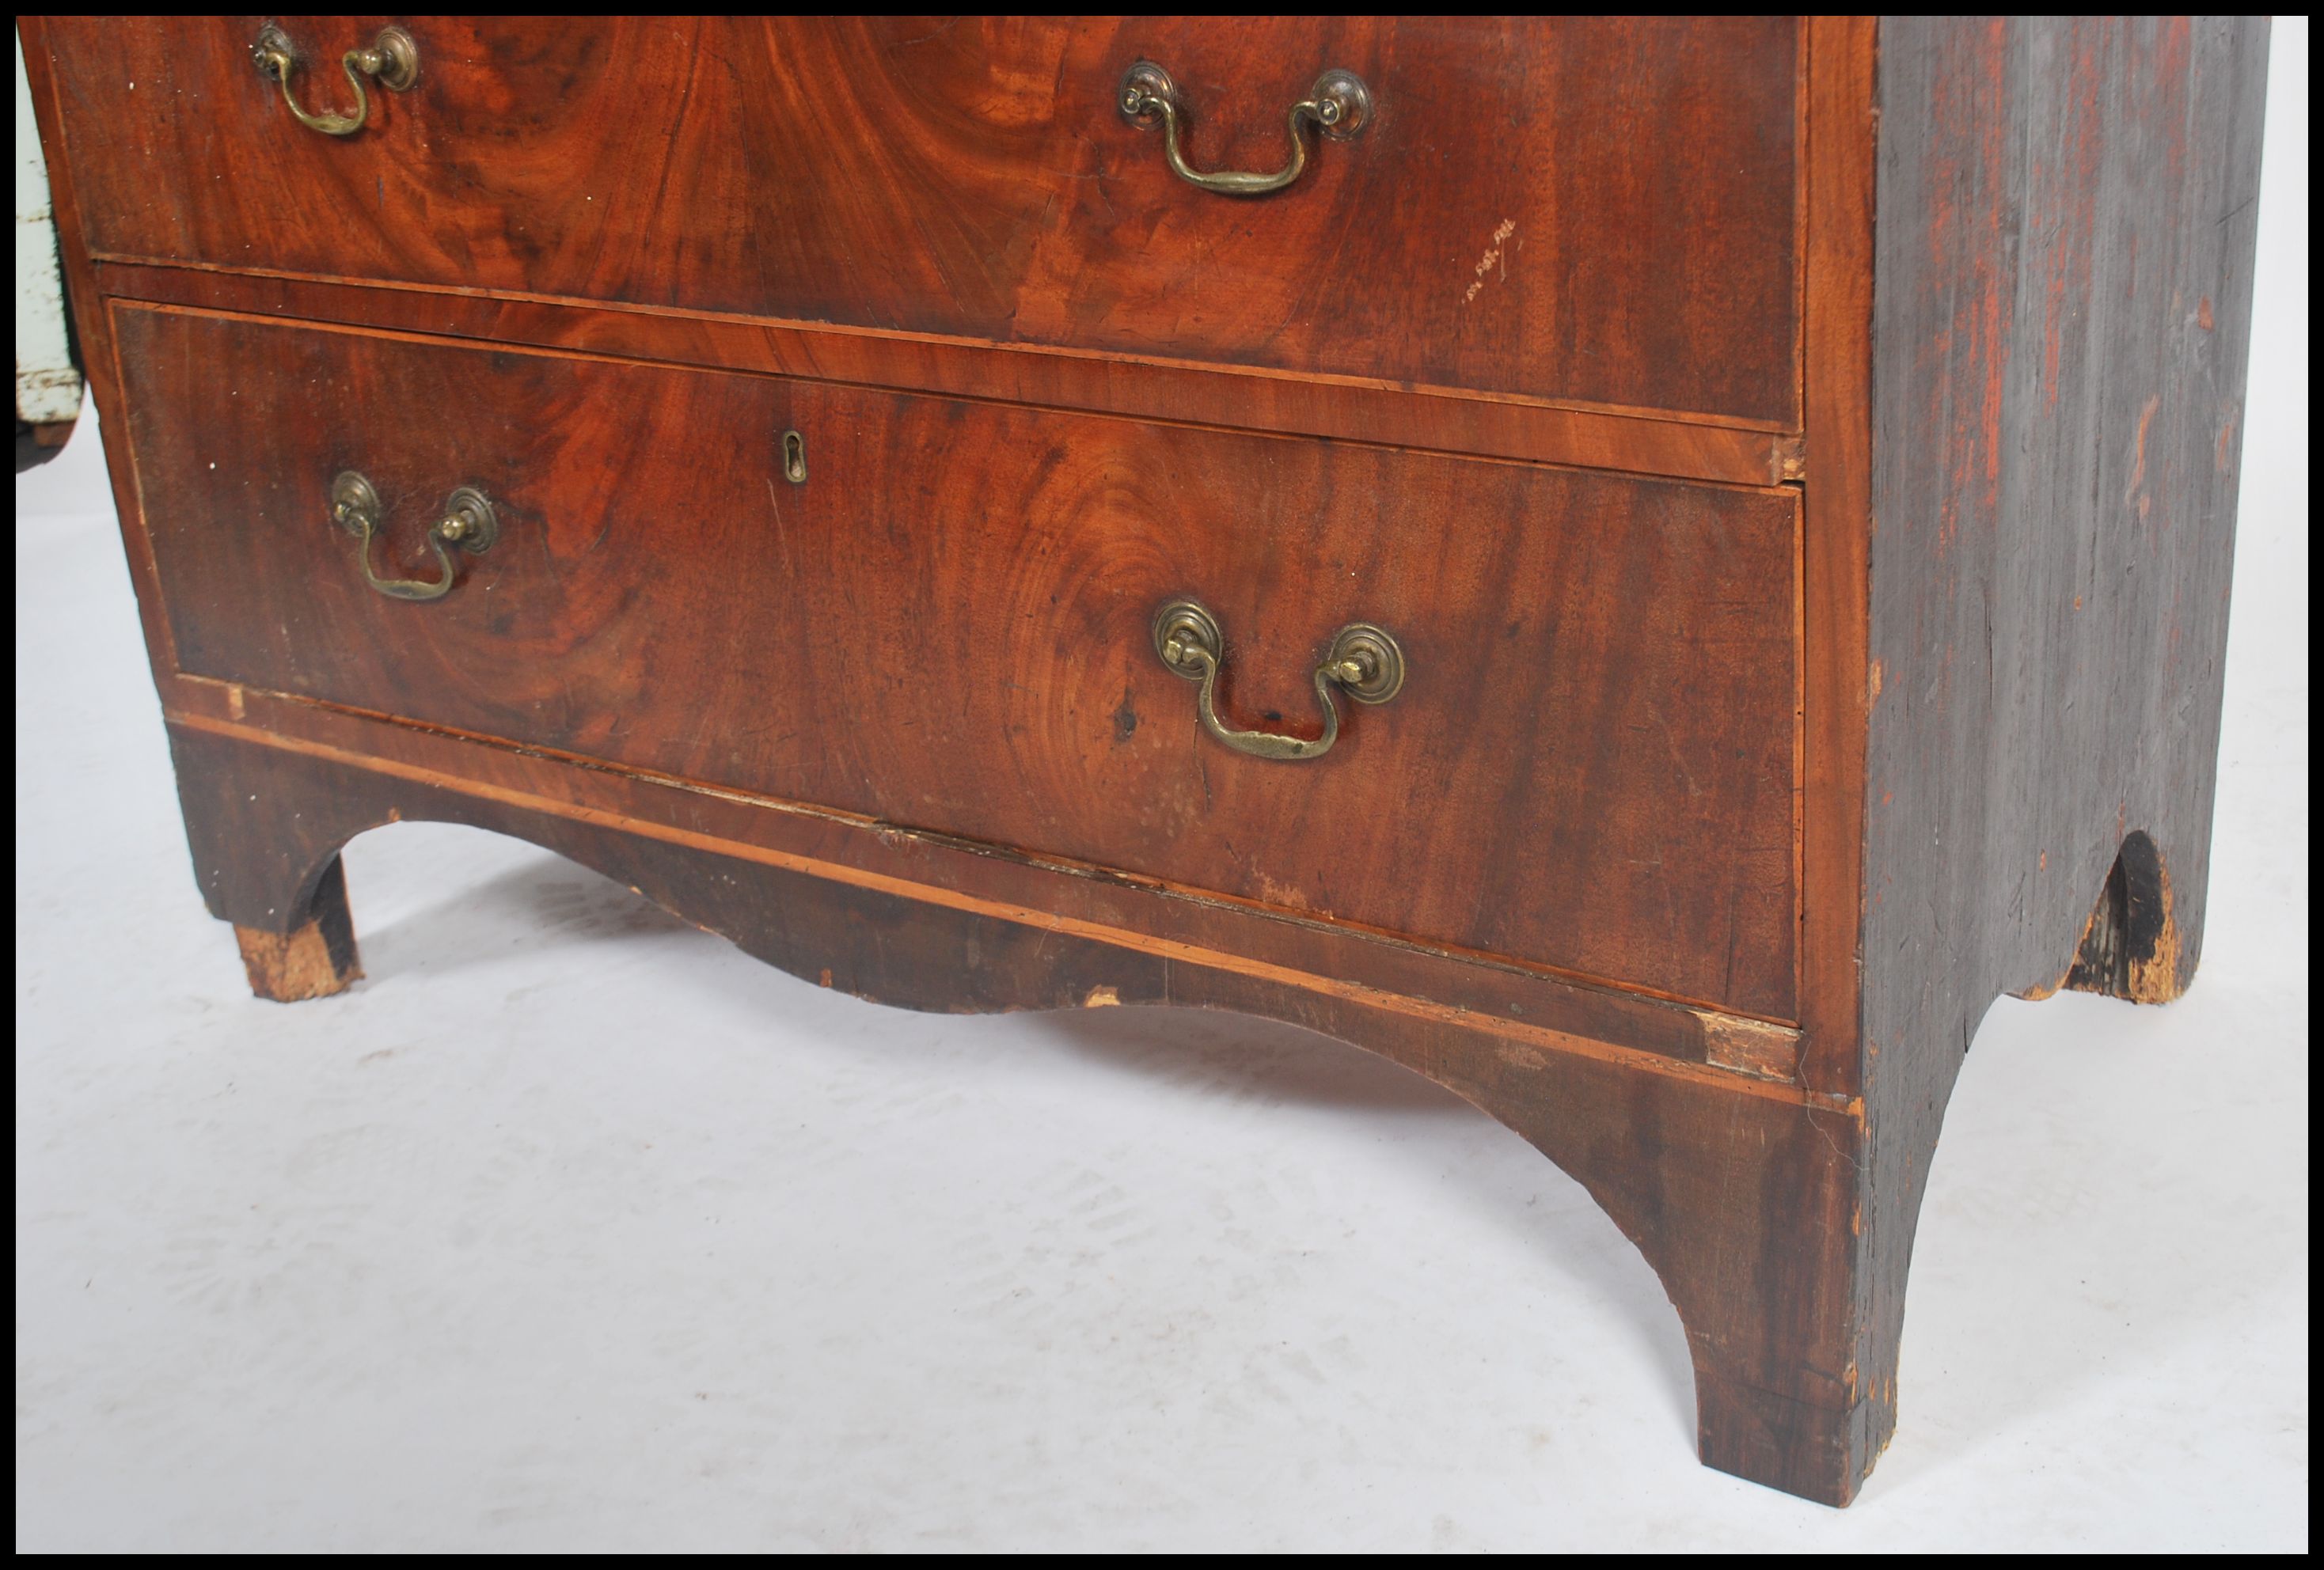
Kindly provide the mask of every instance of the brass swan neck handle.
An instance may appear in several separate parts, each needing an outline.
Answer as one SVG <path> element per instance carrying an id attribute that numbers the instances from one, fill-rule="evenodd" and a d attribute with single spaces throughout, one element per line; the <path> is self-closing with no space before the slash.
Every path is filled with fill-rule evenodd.
<path id="1" fill-rule="evenodd" d="M 1399 647 L 1388 632 L 1369 623 L 1351 623 L 1337 632 L 1313 679 L 1324 718 L 1323 733 L 1315 740 L 1231 727 L 1222 722 L 1216 711 L 1215 690 L 1223 657 L 1223 639 L 1217 621 L 1206 609 L 1192 600 L 1174 600 L 1158 608 L 1152 624 L 1153 644 L 1163 664 L 1177 675 L 1200 683 L 1196 711 L 1203 728 L 1225 746 L 1249 756 L 1278 760 L 1305 760 L 1322 757 L 1334 747 L 1342 723 L 1333 693 L 1340 690 L 1361 703 L 1382 704 L 1396 696 L 1405 680 L 1405 660 Z"/>
<path id="2" fill-rule="evenodd" d="M 327 136 L 348 136 L 365 126 L 372 107 L 363 80 L 367 75 L 390 90 L 401 92 L 414 85 L 418 72 L 418 46 L 410 34 L 399 26 L 383 28 L 371 48 L 350 50 L 342 57 L 342 66 L 355 96 L 355 109 L 350 116 L 325 111 L 310 113 L 300 106 L 291 92 L 291 77 L 298 57 L 289 36 L 272 23 L 262 29 L 252 49 L 253 60 L 261 73 L 279 82 L 285 105 L 300 124 Z"/>
<path id="3" fill-rule="evenodd" d="M 332 484 L 332 521 L 356 537 L 358 565 L 364 582 L 380 594 L 396 600 L 424 602 L 442 599 L 455 588 L 458 570 L 453 550 L 477 555 L 490 549 L 500 533 L 497 516 L 489 499 L 473 486 L 460 486 L 450 494 L 438 519 L 430 526 L 427 537 L 441 571 L 435 580 L 389 579 L 379 576 L 371 563 L 373 539 L 381 528 L 383 508 L 375 489 L 363 474 L 351 471 L 340 473 Z"/>
<path id="4" fill-rule="evenodd" d="M 1182 148 L 1182 110 L 1176 83 L 1162 67 L 1142 60 L 1132 66 L 1123 78 L 1118 99 L 1121 114 L 1131 122 L 1149 128 L 1158 124 L 1165 133 L 1164 151 L 1168 167 L 1180 178 L 1204 189 L 1222 194 L 1246 197 L 1264 195 L 1288 187 L 1303 174 L 1308 157 L 1303 126 L 1311 120 L 1325 137 L 1344 141 L 1360 134 L 1372 115 L 1371 93 L 1361 80 L 1347 70 L 1331 69 L 1317 78 L 1307 98 L 1291 105 L 1286 117 L 1292 151 L 1286 167 L 1273 174 L 1234 171 L 1201 172 L 1189 166 Z"/>

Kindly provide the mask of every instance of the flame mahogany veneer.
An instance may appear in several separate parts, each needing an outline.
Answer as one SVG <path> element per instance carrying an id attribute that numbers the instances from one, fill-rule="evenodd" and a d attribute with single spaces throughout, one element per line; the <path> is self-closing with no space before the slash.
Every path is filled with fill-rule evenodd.
<path id="1" fill-rule="evenodd" d="M 1693 1349 L 1704 1462 L 1816 1500 L 1846 1504 L 1894 1429 L 1904 1289 L 1917 1207 L 1950 1081 L 1991 999 L 2075 987 L 2154 1003 L 2188 985 L 2201 938 L 2255 221 L 2265 23 L 2204 19 L 1171 19 L 408 18 L 419 73 L 345 137 L 300 124 L 250 57 L 263 18 L 23 21 L 72 293 L 201 885 L 264 997 L 327 996 L 359 974 L 338 849 L 367 828 L 429 817 L 519 834 L 600 869 L 775 965 L 877 1000 L 936 1010 L 1191 1004 L 1287 1019 L 1405 1062 L 1509 1125 L 1584 1184 L 1661 1273 Z M 1314 739 L 1322 651 L 1351 621 L 1388 629 L 1409 675 L 1316 758 L 1246 757 L 1206 734 L 1149 629 L 1171 598 L 1200 600 L 1223 629 L 1223 723 Z M 1331 67 L 1363 79 L 1371 113 L 1274 195 L 1227 197 L 1177 178 L 1118 96 L 1141 60 L 1169 72 L 1195 171 L 1283 164 L 1286 106 Z M 480 490 L 498 534 L 431 603 L 374 592 L 332 501 L 346 470 L 377 494 L 376 574 L 426 581 L 454 488 Z M 338 61 L 391 19 L 287 16 L 291 93 L 311 109 L 352 108 Z"/>

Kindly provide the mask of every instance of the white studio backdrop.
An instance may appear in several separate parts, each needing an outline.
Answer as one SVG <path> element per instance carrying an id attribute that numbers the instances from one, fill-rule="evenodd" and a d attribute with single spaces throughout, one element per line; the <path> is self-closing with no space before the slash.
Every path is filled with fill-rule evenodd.
<path id="1" fill-rule="evenodd" d="M 2287 18 L 2274 31 L 2213 889 L 2201 974 L 2184 1000 L 2153 1010 L 2076 995 L 1994 1007 L 1962 1075 L 1931 1180 L 1911 1284 L 1898 1437 L 1856 1507 L 1836 1513 L 1696 1467 L 1683 1337 L 1650 1271 L 1574 1185 L 1509 1134 L 1425 1082 L 1348 1048 L 1258 1021 L 1163 1011 L 954 1019 L 872 1008 L 769 969 L 535 848 L 446 825 L 406 824 L 357 840 L 346 857 L 369 979 L 343 998 L 283 1008 L 248 996 L 230 936 L 197 897 L 95 431 L 17 482 L 17 1539 L 19 1549 L 834 1549 L 2305 1548 L 2308 1510 L 2308 25 Z"/>

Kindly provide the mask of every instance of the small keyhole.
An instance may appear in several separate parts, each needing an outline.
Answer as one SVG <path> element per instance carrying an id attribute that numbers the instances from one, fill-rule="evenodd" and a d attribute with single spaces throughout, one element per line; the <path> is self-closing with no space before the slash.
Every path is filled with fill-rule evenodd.
<path id="1" fill-rule="evenodd" d="M 788 430 L 784 435 L 782 443 L 784 472 L 788 480 L 794 484 L 803 484 L 807 478 L 807 466 L 804 451 L 804 442 L 801 434 L 796 430 Z"/>

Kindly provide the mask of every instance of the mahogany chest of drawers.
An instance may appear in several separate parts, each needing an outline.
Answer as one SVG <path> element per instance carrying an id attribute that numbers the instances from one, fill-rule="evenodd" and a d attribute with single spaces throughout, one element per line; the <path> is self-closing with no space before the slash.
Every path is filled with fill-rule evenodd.
<path id="1" fill-rule="evenodd" d="M 797 974 L 877 1000 L 943 1010 L 1189 1004 L 1286 1018 L 1407 1063 L 1510 1125 L 1586 1185 L 1661 1274 L 1692 1346 L 1705 1462 L 1832 1504 L 1849 1501 L 1893 1428 L 1905 1272 L 1919 1198 L 1953 1075 L 1989 1002 L 2070 986 L 2153 1003 L 2188 984 L 2201 933 L 2251 280 L 2265 24 L 2226 20 L 305 18 L 28 19 L 22 24 L 77 311 L 201 886 L 266 997 L 319 996 L 358 975 L 338 848 L 397 819 L 452 819 L 551 846 Z"/>

